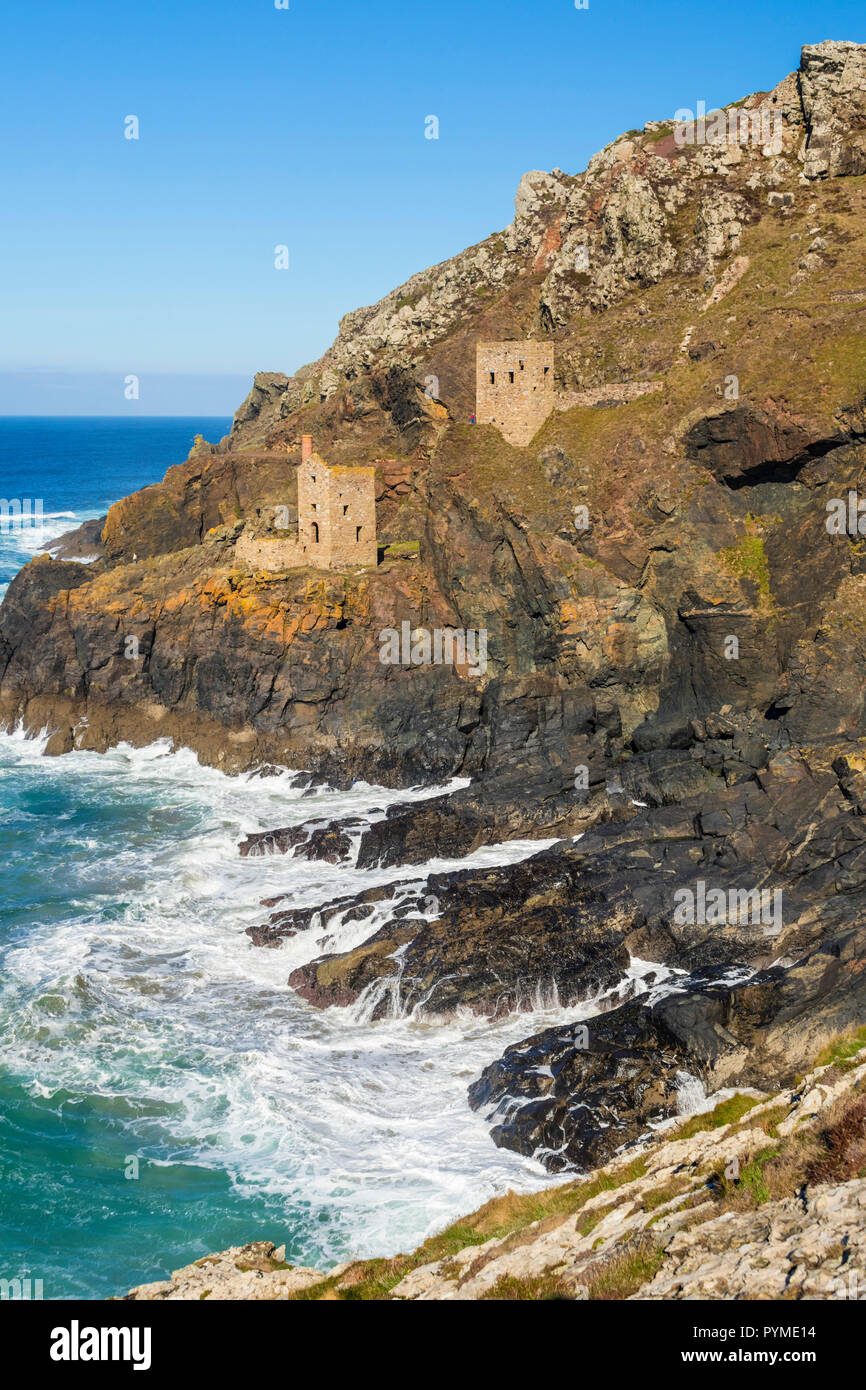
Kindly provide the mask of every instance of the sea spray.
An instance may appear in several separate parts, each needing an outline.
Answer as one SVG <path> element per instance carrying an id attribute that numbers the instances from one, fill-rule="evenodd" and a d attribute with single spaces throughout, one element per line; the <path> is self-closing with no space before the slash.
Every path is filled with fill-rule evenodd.
<path id="1" fill-rule="evenodd" d="M 552 1181 L 537 1162 L 492 1145 L 487 1123 L 466 1104 L 467 1084 L 506 1047 L 551 1022 L 592 1016 L 595 1004 L 563 1012 L 544 981 L 534 1011 L 490 1021 L 465 1011 L 445 1022 L 402 1012 L 370 1025 L 362 1008 L 315 1010 L 286 986 L 291 969 L 324 953 L 352 949 L 388 919 L 389 904 L 376 904 L 364 921 L 322 910 L 319 921 L 275 950 L 254 949 L 244 931 L 267 915 L 260 899 L 287 895 L 292 907 L 321 906 L 370 886 L 410 881 L 420 917 L 427 917 L 423 884 L 427 873 L 517 861 L 543 849 L 549 841 L 516 841 L 480 849 L 465 859 L 365 871 L 280 854 L 244 860 L 236 847 L 245 834 L 324 817 L 372 817 L 401 799 L 437 795 L 441 787 L 406 792 L 365 786 L 303 794 L 292 775 L 227 777 L 167 743 L 47 759 L 20 731 L 0 738 L 0 838 L 10 888 L 0 911 L 0 1112 L 13 1122 L 0 1129 L 0 1165 L 18 1174 L 15 1211 L 0 1212 L 0 1240 L 9 1257 L 44 1279 L 46 1299 L 81 1294 L 97 1298 L 259 1233 L 286 1242 L 290 1261 L 322 1266 L 359 1253 L 374 1255 L 409 1247 L 499 1191 L 535 1189 Z"/>

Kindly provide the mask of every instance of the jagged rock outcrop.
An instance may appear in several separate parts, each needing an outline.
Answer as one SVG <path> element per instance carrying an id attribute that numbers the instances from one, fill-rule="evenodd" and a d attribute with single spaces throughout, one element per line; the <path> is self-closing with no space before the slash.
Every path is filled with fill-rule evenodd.
<path id="1" fill-rule="evenodd" d="M 225 1298 L 384 1299 L 433 1301 L 518 1300 L 840 1299 L 862 1301 L 866 1295 L 866 1057 L 860 1039 L 834 1046 L 830 1063 L 816 1067 L 793 1086 L 770 1094 L 740 1093 L 724 1101 L 711 1113 L 682 1116 L 636 1151 L 619 1155 L 590 1177 L 523 1198 L 509 1191 L 407 1255 L 343 1264 L 321 1274 L 306 1270 L 271 1271 L 283 1253 L 267 1241 L 200 1260 L 167 1281 L 134 1289 L 127 1298 Z"/>
<path id="2" fill-rule="evenodd" d="M 806 45 L 803 50 L 800 83 L 803 112 L 808 131 L 804 159 L 804 176 L 809 179 L 866 173 L 866 137 L 862 128 L 866 120 L 866 52 L 863 45 L 841 42 L 827 42 L 816 45 Z"/>
<path id="3" fill-rule="evenodd" d="M 459 1007 L 492 1017 L 536 1005 L 539 999 L 555 999 L 567 1006 L 615 988 L 630 962 L 621 933 L 613 924 L 591 925 L 575 910 L 557 903 L 522 904 L 516 913 L 500 902 L 495 883 L 486 891 L 470 879 L 461 886 L 470 901 L 452 906 L 430 922 L 407 918 L 387 924 L 345 957 L 327 955 L 295 970 L 288 980 L 297 993 L 320 1007 L 352 1004 L 363 996 L 368 1003 L 370 1019 L 416 1009 L 429 1015 L 453 1014 Z"/>
<path id="4" fill-rule="evenodd" d="M 693 1297 L 731 1299 L 791 1299 L 863 1298 L 866 1285 L 863 1274 L 866 1257 L 866 1179 L 841 1185 L 820 1187 L 802 1197 L 786 1198 L 759 1211 L 719 1217 L 695 1231 L 678 1232 L 667 1247 L 663 1270 L 633 1298 L 650 1300 Z M 844 1263 L 839 1257 L 840 1248 L 845 1252 Z"/>
<path id="5" fill-rule="evenodd" d="M 862 231 L 866 196 L 855 177 L 866 128 L 860 89 L 863 46 L 825 43 L 805 48 L 800 69 L 773 89 L 724 110 L 726 137 L 682 142 L 672 121 L 655 121 L 608 144 L 581 174 L 531 172 L 521 181 L 511 227 L 410 280 L 375 305 L 347 314 L 333 348 L 294 377 L 260 372 L 227 440 L 197 445 L 163 482 L 114 504 L 102 529 L 102 555 L 85 573 L 70 562 L 50 581 L 32 564 L 17 577 L 0 612 L 0 715 L 56 731 L 50 751 L 150 739 L 156 726 L 226 769 L 280 761 L 346 782 L 357 776 L 393 784 L 520 771 L 533 781 L 581 763 L 581 744 L 616 726 L 623 741 L 653 711 L 704 716 L 728 702 L 739 712 L 774 710 L 797 740 L 820 736 L 833 682 L 835 731 L 863 732 L 857 586 L 863 569 L 856 535 L 827 536 L 827 505 L 856 488 L 864 470 Z M 239 528 L 258 536 L 294 512 L 300 435 L 308 431 L 333 462 L 376 466 L 379 542 L 410 543 L 412 563 L 394 560 L 337 584 L 314 571 L 252 572 L 235 555 Z M 525 449 L 509 447 L 491 426 L 471 428 L 476 340 L 530 335 L 554 339 L 559 408 Z M 479 681 L 446 667 L 392 667 L 380 663 L 378 633 L 407 621 L 415 628 L 485 629 L 490 660 Z"/>
<path id="6" fill-rule="evenodd" d="M 773 719 L 751 725 L 726 717 L 680 726 L 641 725 L 610 783 L 588 791 L 572 812 L 571 827 L 584 833 L 546 847 L 521 863 L 418 877 L 310 909 L 279 900 L 268 921 L 248 930 L 253 943 L 270 947 L 313 927 L 321 952 L 291 973 L 289 984 L 317 1007 L 357 1004 L 365 1017 L 446 1014 L 465 1009 L 492 1015 L 547 1003 L 597 999 L 604 1012 L 576 1031 L 572 1024 L 554 1026 L 511 1047 L 469 1088 L 469 1101 L 487 1117 L 494 1141 L 540 1160 L 553 1170 L 599 1164 L 676 1111 L 681 1073 L 688 1072 L 712 1090 L 729 1084 L 768 1087 L 801 1068 L 828 1037 L 861 1019 L 866 1005 L 866 935 L 859 924 L 866 907 L 866 756 L 849 742 L 808 753 L 792 749 Z M 393 863 L 421 860 L 420 843 L 458 848 L 452 837 L 458 827 L 477 836 L 479 823 L 439 798 L 396 808 L 366 829 L 339 823 L 287 832 L 286 847 L 302 854 L 317 834 L 326 853 L 351 831 L 353 862 Z M 631 1000 L 642 985 L 626 974 L 630 956 L 679 972 Z M 342 952 L 332 946 L 336 922 L 370 923 L 362 943 Z"/>
<path id="7" fill-rule="evenodd" d="M 287 1300 L 296 1294 L 321 1282 L 325 1276 L 317 1270 L 285 1263 L 285 1245 L 277 1249 L 271 1241 L 256 1241 L 240 1247 L 232 1247 L 215 1255 L 209 1255 L 172 1273 L 170 1278 L 137 1287 L 125 1296 L 126 1301 L 201 1301 L 211 1298 L 220 1301 L 270 1301 Z"/>
<path id="8" fill-rule="evenodd" d="M 513 1046 L 470 1087 L 470 1103 L 490 1118 L 494 1143 L 540 1159 L 552 1171 L 595 1168 L 647 1134 L 651 1127 L 677 1113 L 682 1076 L 697 1076 L 711 1091 L 729 1083 L 764 1086 L 794 1075 L 804 1056 L 814 1053 L 816 1041 L 832 1032 L 837 1013 L 848 1020 L 862 1018 L 863 996 L 844 979 L 844 972 L 860 972 L 866 962 L 866 935 L 854 927 L 787 970 L 779 966 L 761 971 L 702 970 L 686 977 L 585 1025 L 585 1033 L 574 1025 L 555 1027 Z"/>

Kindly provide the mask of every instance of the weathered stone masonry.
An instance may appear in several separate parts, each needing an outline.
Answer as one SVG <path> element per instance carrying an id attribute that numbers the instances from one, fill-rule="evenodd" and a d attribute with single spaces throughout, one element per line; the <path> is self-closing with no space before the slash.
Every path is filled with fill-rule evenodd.
<path id="1" fill-rule="evenodd" d="M 302 462 L 298 471 L 298 536 L 274 537 L 255 537 L 244 531 L 236 544 L 236 558 L 256 568 L 275 570 L 303 567 L 338 569 L 377 565 L 377 549 L 375 502 L 375 468 L 331 466 L 313 450 L 311 436 L 302 436 Z"/>
<path id="2" fill-rule="evenodd" d="M 494 343 L 478 343 L 476 357 L 476 416 L 478 424 L 495 424 L 507 441 L 517 446 L 528 444 L 554 409 L 554 350 L 552 344 L 527 340 Z"/>

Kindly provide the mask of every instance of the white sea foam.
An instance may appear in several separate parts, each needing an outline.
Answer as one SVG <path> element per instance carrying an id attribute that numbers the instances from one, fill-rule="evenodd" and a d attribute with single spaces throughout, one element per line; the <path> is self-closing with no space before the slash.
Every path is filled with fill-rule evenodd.
<path id="1" fill-rule="evenodd" d="M 22 563 L 65 533 L 74 529 L 90 516 L 72 511 L 43 512 L 38 519 L 35 515 L 25 524 L 15 522 L 0 524 L 0 544 L 9 559 L 16 557 Z"/>
<path id="2" fill-rule="evenodd" d="M 463 858 L 366 871 L 279 855 L 241 859 L 237 842 L 248 833 L 350 814 L 369 819 L 397 801 L 439 794 L 443 788 L 393 790 L 357 785 L 349 791 L 319 789 L 305 796 L 293 775 L 227 777 L 163 740 L 143 749 L 121 746 L 104 755 L 80 752 L 43 760 L 40 741 L 25 740 L 20 730 L 0 737 L 0 769 L 47 779 L 61 801 L 108 808 L 114 829 L 59 825 L 56 890 L 66 895 L 69 907 L 32 925 L 3 953 L 1 1060 L 40 1096 L 123 1098 L 135 1104 L 126 1123 L 130 1150 L 162 1163 L 179 1161 L 227 1170 L 239 1188 L 280 1198 L 289 1222 L 305 1221 L 307 1258 L 319 1262 L 404 1249 L 506 1187 L 525 1191 L 553 1181 L 538 1163 L 492 1145 L 486 1120 L 467 1107 L 466 1087 L 504 1048 L 547 1025 L 592 1016 L 599 1001 L 566 1011 L 542 981 L 532 1011 L 491 1022 L 468 1014 L 445 1022 L 400 1013 L 370 1024 L 370 1008 L 315 1010 L 286 986 L 291 969 L 325 951 L 347 950 L 364 939 L 387 917 L 378 907 L 364 923 L 323 922 L 273 950 L 252 947 L 244 929 L 267 918 L 259 899 L 290 894 L 285 906 L 313 906 L 376 884 L 423 880 L 430 872 L 519 861 L 554 841 L 514 841 Z M 631 971 L 639 993 L 650 964 L 636 961 Z"/>
<path id="3" fill-rule="evenodd" d="M 57 549 L 50 544 L 100 513 L 90 512 L 58 511 L 42 513 L 38 523 L 34 514 L 33 524 L 0 526 L 0 565 L 8 570 L 21 568 L 35 555 L 45 551 L 53 555 Z M 91 563 L 97 555 L 84 555 L 75 558 L 81 563 Z M 0 601 L 4 597 L 8 586 L 8 580 L 0 583 Z"/>
<path id="4" fill-rule="evenodd" d="M 701 1079 L 684 1070 L 678 1070 L 676 1074 L 677 1092 L 677 1111 L 680 1116 L 684 1116 L 699 1113 L 707 1098 L 706 1089 Z"/>

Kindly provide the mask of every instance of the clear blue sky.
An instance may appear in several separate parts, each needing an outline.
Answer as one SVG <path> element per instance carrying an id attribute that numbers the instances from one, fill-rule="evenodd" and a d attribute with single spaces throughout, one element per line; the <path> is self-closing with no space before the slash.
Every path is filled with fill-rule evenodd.
<path id="1" fill-rule="evenodd" d="M 292 370 L 319 355 L 334 337 L 340 316 L 510 222 L 516 185 L 528 168 L 580 170 L 595 151 L 619 133 L 705 99 L 708 108 L 772 85 L 797 65 L 801 43 L 833 38 L 866 41 L 864 0 L 686 3 L 682 0 L 590 0 L 589 10 L 575 10 L 574 0 L 290 0 L 286 11 L 267 0 L 43 0 L 6 7 L 0 70 L 0 114 L 3 218 L 0 233 L 0 413 L 218 413 L 236 408 L 255 370 Z M 140 376 L 139 403 L 123 400 L 123 378 Z M 274 269 L 274 246 L 289 246 L 290 269 Z M 124 139 L 126 116 L 140 118 L 140 140 Z M 439 116 L 440 139 L 423 138 L 427 115 Z"/>

